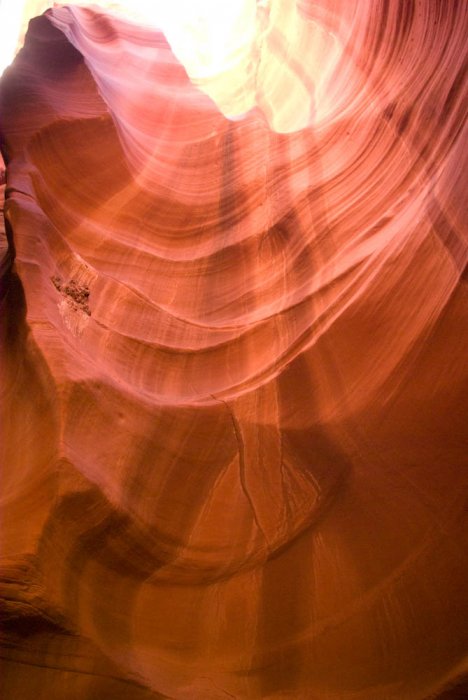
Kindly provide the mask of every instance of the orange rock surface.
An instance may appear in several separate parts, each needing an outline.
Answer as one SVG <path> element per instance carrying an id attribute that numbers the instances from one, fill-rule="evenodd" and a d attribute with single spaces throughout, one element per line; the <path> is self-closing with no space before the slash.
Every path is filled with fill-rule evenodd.
<path id="1" fill-rule="evenodd" d="M 394 0 L 276 0 L 261 9 L 262 44 L 253 46 L 247 111 L 234 114 L 239 77 L 197 82 L 174 54 L 163 34 L 95 9 L 57 7 L 31 22 L 25 46 L 0 82 L 1 147 L 6 166 L 5 235 L 2 240 L 2 458 L 0 591 L 2 603 L 2 697 L 6 700 L 156 700 L 286 699 L 311 700 L 416 700 L 466 697 L 468 631 L 467 438 L 466 49 L 468 6 L 465 2 Z"/>

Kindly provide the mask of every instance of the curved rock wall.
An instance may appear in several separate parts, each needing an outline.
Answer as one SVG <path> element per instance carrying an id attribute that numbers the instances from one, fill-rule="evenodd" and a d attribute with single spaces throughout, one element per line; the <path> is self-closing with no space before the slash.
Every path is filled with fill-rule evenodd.
<path id="1" fill-rule="evenodd" d="M 1 583 L 4 626 L 2 635 L 4 697 L 101 700 L 257 698 L 337 700 L 415 700 L 463 697 L 467 647 L 466 426 L 466 45 L 468 8 L 465 2 L 413 1 L 283 0 L 261 9 L 262 45 L 254 55 L 253 104 L 232 119 L 230 81 L 192 81 L 162 34 L 93 9 L 59 6 L 31 23 L 25 46 L 0 83 L 1 146 L 7 167 L 5 222 L 10 248 L 2 247 L 3 442 Z"/>

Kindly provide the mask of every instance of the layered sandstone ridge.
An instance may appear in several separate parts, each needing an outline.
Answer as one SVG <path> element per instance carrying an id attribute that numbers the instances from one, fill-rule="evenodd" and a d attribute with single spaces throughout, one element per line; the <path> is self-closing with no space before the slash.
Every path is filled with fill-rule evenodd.
<path id="1" fill-rule="evenodd" d="M 466 79 L 464 68 L 468 8 L 464 2 L 285 0 L 262 9 L 262 51 L 256 53 L 254 105 L 228 119 L 231 79 L 191 80 L 163 34 L 94 9 L 60 6 L 31 22 L 25 46 L 0 82 L 1 145 L 7 172 L 2 273 L 3 442 L 1 583 L 5 625 L 2 634 L 4 697 L 61 700 L 275 698 L 331 700 L 417 700 L 463 696 L 467 646 L 466 425 Z"/>

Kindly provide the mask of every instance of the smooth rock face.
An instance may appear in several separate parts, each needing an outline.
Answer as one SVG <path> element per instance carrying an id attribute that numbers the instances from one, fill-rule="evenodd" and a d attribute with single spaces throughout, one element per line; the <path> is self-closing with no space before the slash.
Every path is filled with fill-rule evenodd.
<path id="1" fill-rule="evenodd" d="M 193 84 L 161 34 L 94 10 L 60 7 L 31 22 L 25 47 L 0 82 L 1 145 L 7 168 L 5 221 L 10 250 L 2 237 L 2 536 L 0 581 L 2 594 L 2 698 L 63 700 L 282 698 L 309 700 L 413 700 L 466 697 L 468 586 L 466 415 L 466 48 L 468 4 L 435 0 L 303 0 L 295 5 L 295 21 L 322 40 L 320 75 L 310 55 L 284 43 L 293 0 L 272 3 L 273 25 L 262 15 L 266 59 L 259 61 L 257 104 L 244 115 L 228 120 L 210 86 Z"/>

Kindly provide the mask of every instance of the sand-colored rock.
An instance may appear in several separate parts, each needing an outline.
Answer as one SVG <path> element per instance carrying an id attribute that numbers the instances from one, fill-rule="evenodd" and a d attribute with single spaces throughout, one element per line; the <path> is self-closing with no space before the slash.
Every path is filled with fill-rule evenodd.
<path id="1" fill-rule="evenodd" d="M 321 78 L 310 56 L 267 30 L 253 108 L 229 120 L 211 86 L 191 80 L 162 34 L 93 9 L 58 7 L 31 23 L 25 46 L 0 82 L 1 146 L 7 169 L 5 224 L 11 247 L 2 246 L 2 426 L 1 567 L 3 695 L 6 699 L 111 700 L 258 698 L 312 700 L 414 700 L 465 697 L 468 606 L 466 344 L 466 46 L 468 6 L 462 2 L 303 0 L 295 5 L 295 23 L 323 39 Z M 286 30 L 292 2 L 274 2 L 275 25 Z"/>

